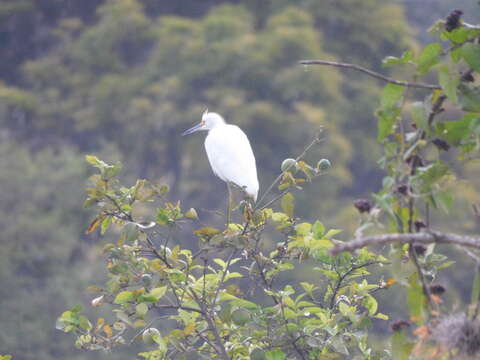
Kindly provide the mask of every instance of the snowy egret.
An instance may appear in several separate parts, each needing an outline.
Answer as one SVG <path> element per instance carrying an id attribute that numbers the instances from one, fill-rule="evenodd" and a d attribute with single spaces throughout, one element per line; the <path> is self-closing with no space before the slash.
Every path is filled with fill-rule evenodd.
<path id="1" fill-rule="evenodd" d="M 205 148 L 209 162 L 213 171 L 219 178 L 227 183 L 229 195 L 228 204 L 228 213 L 230 213 L 231 195 L 231 191 L 230 184 L 232 183 L 242 188 L 249 197 L 256 201 L 259 188 L 255 158 L 249 141 L 246 135 L 238 126 L 227 124 L 223 118 L 218 113 L 210 112 L 207 110 L 203 113 L 201 122 L 182 133 L 182 136 L 190 134 L 198 131 L 209 131 L 205 141 Z M 228 221 L 231 215 L 228 214 Z"/>

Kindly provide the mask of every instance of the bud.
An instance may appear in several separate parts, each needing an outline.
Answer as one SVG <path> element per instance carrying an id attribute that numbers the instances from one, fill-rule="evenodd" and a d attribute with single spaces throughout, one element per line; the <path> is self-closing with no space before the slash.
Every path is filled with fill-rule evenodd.
<path id="1" fill-rule="evenodd" d="M 331 162 L 327 159 L 321 159 L 317 164 L 317 169 L 321 171 L 323 171 L 328 170 L 331 166 Z"/>
<path id="2" fill-rule="evenodd" d="M 94 307 L 97 307 L 102 305 L 103 303 L 104 295 L 102 295 L 100 296 L 95 298 L 91 301 L 91 305 Z"/>
<path id="3" fill-rule="evenodd" d="M 145 344 L 146 344 L 150 345 L 155 343 L 155 337 L 160 337 L 160 333 L 158 329 L 154 328 L 147 328 L 142 334 L 142 338 Z"/>
<path id="4" fill-rule="evenodd" d="M 198 215 L 195 209 L 194 208 L 190 208 L 185 214 L 185 217 L 191 219 L 198 219 Z"/>
<path id="5" fill-rule="evenodd" d="M 289 170 L 293 172 L 294 174 L 298 169 L 298 165 L 296 160 L 291 158 L 287 158 L 282 162 L 281 167 L 282 172 L 289 171 Z"/>

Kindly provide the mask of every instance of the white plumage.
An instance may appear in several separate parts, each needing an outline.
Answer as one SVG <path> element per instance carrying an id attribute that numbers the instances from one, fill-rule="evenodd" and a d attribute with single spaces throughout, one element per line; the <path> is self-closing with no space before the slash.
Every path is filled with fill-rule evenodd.
<path id="1" fill-rule="evenodd" d="M 205 141 L 205 147 L 208 158 L 213 171 L 219 178 L 226 182 L 231 182 L 244 189 L 246 193 L 256 201 L 259 188 L 255 158 L 249 141 L 246 135 L 238 126 L 226 124 L 224 120 L 219 114 L 206 112 L 203 114 L 201 123 L 184 132 L 182 135 L 186 135 L 196 131 L 205 130 L 209 131 Z"/>

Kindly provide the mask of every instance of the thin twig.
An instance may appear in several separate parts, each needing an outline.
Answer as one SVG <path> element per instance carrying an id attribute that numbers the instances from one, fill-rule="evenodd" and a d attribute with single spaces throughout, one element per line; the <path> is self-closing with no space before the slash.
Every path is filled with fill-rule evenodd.
<path id="1" fill-rule="evenodd" d="M 199 314 L 205 315 L 204 311 L 191 307 L 180 305 L 157 305 L 155 303 L 153 307 L 159 309 L 164 309 L 168 310 L 169 309 L 173 309 L 177 310 L 179 309 L 187 311 L 201 313 Z"/>
<path id="2" fill-rule="evenodd" d="M 429 289 L 427 285 L 425 277 L 421 266 L 418 260 L 418 258 L 415 250 L 414 249 L 413 242 L 411 242 L 409 246 L 409 254 L 412 259 L 417 271 L 420 282 L 422 287 L 423 293 L 427 300 L 428 307 L 431 309 L 433 304 L 431 298 L 430 290 Z"/>
<path id="3" fill-rule="evenodd" d="M 284 173 L 285 172 L 281 172 L 275 179 L 256 203 L 256 204 L 253 210 L 257 210 L 260 206 L 262 202 L 265 198 L 272 190 L 276 184 L 280 181 Z M 316 135 L 314 139 L 303 151 L 295 160 L 298 161 L 302 159 L 314 145 L 319 143 L 321 140 L 319 137 L 323 130 L 324 129 L 320 129 Z M 295 166 L 292 164 L 287 170 L 291 167 Z"/>
<path id="4" fill-rule="evenodd" d="M 429 231 L 430 232 L 412 233 L 397 233 L 371 236 L 361 237 L 348 242 L 340 243 L 336 244 L 330 251 L 330 254 L 334 256 L 344 251 L 348 251 L 351 252 L 357 249 L 373 245 L 382 245 L 390 243 L 408 243 L 415 242 L 427 244 L 431 243 L 452 244 L 468 247 L 480 249 L 480 238 L 477 238 L 455 234 L 444 233 Z"/>
<path id="5" fill-rule="evenodd" d="M 215 295 L 212 301 L 211 309 L 210 309 L 212 313 L 214 310 L 215 304 L 219 295 L 220 290 L 223 285 L 226 276 L 232 261 L 238 249 L 234 248 L 229 256 L 227 260 L 225 269 L 224 270 L 221 278 L 216 290 Z"/>
<path id="6" fill-rule="evenodd" d="M 330 300 L 329 308 L 333 310 L 335 303 L 335 299 L 339 290 L 341 289 L 341 286 L 343 282 L 350 274 L 359 269 L 370 266 L 370 265 L 381 264 L 385 264 L 385 262 L 379 261 L 372 261 L 362 264 L 353 266 L 345 273 L 338 279 L 334 289 L 331 297 Z"/>
<path id="7" fill-rule="evenodd" d="M 303 65 L 324 65 L 337 67 L 344 68 L 348 68 L 356 70 L 367 74 L 373 77 L 384 81 L 390 83 L 402 86 L 414 88 L 435 89 L 440 89 L 442 88 L 438 85 L 419 83 L 415 83 L 406 81 L 396 80 L 371 70 L 355 64 L 335 62 L 334 61 L 318 60 L 302 60 L 298 62 Z"/>
<path id="8" fill-rule="evenodd" d="M 292 333 L 289 331 L 288 326 L 288 321 L 285 314 L 284 305 L 282 301 L 280 302 L 280 306 L 282 317 L 284 322 L 285 330 L 288 335 L 291 339 L 294 350 L 295 350 L 302 360 L 306 360 L 306 358 L 303 352 L 296 344 L 297 339 L 294 338 Z"/>

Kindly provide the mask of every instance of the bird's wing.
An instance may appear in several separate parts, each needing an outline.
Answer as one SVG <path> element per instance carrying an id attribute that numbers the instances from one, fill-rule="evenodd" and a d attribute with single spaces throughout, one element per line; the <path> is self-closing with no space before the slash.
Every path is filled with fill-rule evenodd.
<path id="1" fill-rule="evenodd" d="M 214 173 L 223 180 L 232 182 L 241 187 L 246 187 L 247 193 L 256 199 L 259 187 L 257 175 L 255 158 L 248 139 L 242 130 L 238 127 L 234 125 L 227 125 L 210 130 L 205 142 L 205 146 L 208 158 Z"/>

